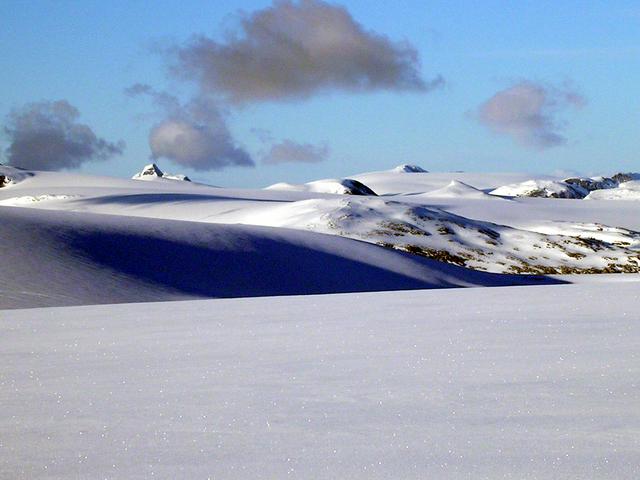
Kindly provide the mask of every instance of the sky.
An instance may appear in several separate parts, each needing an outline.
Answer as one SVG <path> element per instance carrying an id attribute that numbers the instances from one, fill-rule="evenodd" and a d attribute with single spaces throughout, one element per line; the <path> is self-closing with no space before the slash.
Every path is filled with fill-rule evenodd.
<path id="1" fill-rule="evenodd" d="M 431 171 L 522 171 L 535 173 L 602 174 L 640 170 L 640 11 L 637 1 L 429 1 L 390 2 L 301 0 L 297 1 L 155 1 L 33 1 L 0 1 L 0 136 L 1 162 L 42 169 L 61 169 L 128 177 L 154 159 L 162 169 L 211 184 L 234 187 L 262 187 L 281 181 L 296 183 L 388 169 L 402 163 L 417 164 Z"/>

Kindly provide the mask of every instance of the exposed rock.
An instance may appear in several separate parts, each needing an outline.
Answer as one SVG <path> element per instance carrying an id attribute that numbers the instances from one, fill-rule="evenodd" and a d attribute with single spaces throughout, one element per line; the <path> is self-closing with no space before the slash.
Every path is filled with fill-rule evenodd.
<path id="1" fill-rule="evenodd" d="M 618 183 L 622 183 L 630 181 L 639 180 L 640 180 L 640 173 L 636 173 L 629 172 L 625 173 L 616 173 L 616 174 L 612 176 L 612 179 Z"/>
<path id="2" fill-rule="evenodd" d="M 150 180 L 158 178 L 162 178 L 167 179 L 181 181 L 191 181 L 187 176 L 179 174 L 171 174 L 165 173 L 154 163 L 145 166 L 141 172 L 135 174 L 131 179 L 140 180 Z"/>
<path id="3" fill-rule="evenodd" d="M 581 199 L 588 195 L 590 191 L 577 184 L 572 184 L 564 182 L 547 180 L 530 180 L 525 182 L 503 186 L 494 190 L 489 194 L 510 197 L 532 197 L 549 198 L 572 199 Z"/>
<path id="4" fill-rule="evenodd" d="M 565 190 L 555 191 L 550 191 L 546 189 L 538 189 L 530 192 L 527 196 L 534 197 L 550 198 L 567 199 L 582 199 L 589 193 L 580 188 L 576 188 L 575 186 L 571 186 Z"/>
<path id="5" fill-rule="evenodd" d="M 34 173 L 20 168 L 0 164 L 0 188 L 13 186 L 29 178 L 34 176 Z"/>
<path id="6" fill-rule="evenodd" d="M 144 177 L 156 177 L 160 178 L 164 176 L 164 174 L 156 164 L 152 163 L 147 165 L 143 168 L 141 172 L 135 174 L 132 178 L 137 179 Z"/>
<path id="7" fill-rule="evenodd" d="M 347 190 L 344 194 L 355 195 L 364 195 L 377 196 L 377 194 L 370 188 L 361 182 L 356 180 L 347 178 L 342 180 L 341 183 L 345 188 Z"/>
<path id="8" fill-rule="evenodd" d="M 612 178 L 606 177 L 572 177 L 564 180 L 564 182 L 571 185 L 578 186 L 590 192 L 596 190 L 616 188 L 618 186 L 618 182 Z"/>
<path id="9" fill-rule="evenodd" d="M 297 191 L 345 195 L 378 196 L 373 190 L 361 182 L 353 179 L 346 178 L 344 179 L 327 179 L 319 180 L 299 185 L 281 182 L 267 187 L 270 190 Z"/>

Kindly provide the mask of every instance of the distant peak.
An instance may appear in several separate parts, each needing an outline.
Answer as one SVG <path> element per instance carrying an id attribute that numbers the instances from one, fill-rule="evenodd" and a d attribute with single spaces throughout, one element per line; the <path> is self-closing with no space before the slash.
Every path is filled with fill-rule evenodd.
<path id="1" fill-rule="evenodd" d="M 427 170 L 426 170 L 421 167 L 417 165 L 407 164 L 401 164 L 394 168 L 393 171 L 401 173 L 427 173 Z"/>
<path id="2" fill-rule="evenodd" d="M 162 177 L 165 175 L 164 174 L 160 168 L 154 163 L 145 166 L 141 172 L 138 174 L 141 176 L 148 176 L 146 175 L 153 176 Z"/>
<path id="3" fill-rule="evenodd" d="M 184 181 L 191 181 L 187 176 L 179 174 L 171 174 L 165 173 L 154 163 L 145 166 L 140 172 L 135 174 L 132 178 L 137 180 L 144 179 L 150 180 L 157 178 L 162 178 L 171 180 Z"/>

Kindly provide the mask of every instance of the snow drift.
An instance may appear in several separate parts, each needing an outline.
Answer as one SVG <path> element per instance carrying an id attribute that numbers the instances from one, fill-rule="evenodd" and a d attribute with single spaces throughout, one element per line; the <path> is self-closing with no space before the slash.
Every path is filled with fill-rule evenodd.
<path id="1" fill-rule="evenodd" d="M 419 194 L 413 196 L 427 199 L 428 198 L 440 198 L 463 199 L 479 199 L 483 200 L 492 199 L 496 199 L 497 197 L 489 195 L 481 190 L 462 182 L 453 179 L 448 185 L 439 189 Z"/>
<path id="2" fill-rule="evenodd" d="M 399 173 L 429 173 L 425 169 L 417 165 L 407 164 L 401 164 L 394 168 L 393 171 Z"/>
<path id="3" fill-rule="evenodd" d="M 502 186 L 490 192 L 491 195 L 510 197 L 532 197 L 551 198 L 574 199 L 582 199 L 588 194 L 588 190 L 576 183 L 567 183 L 562 181 L 542 180 L 533 179 L 520 183 Z"/>
<path id="4" fill-rule="evenodd" d="M 640 200 L 640 181 L 636 180 L 631 181 L 622 182 L 618 188 L 593 191 L 586 198 L 586 200 Z"/>
<path id="5" fill-rule="evenodd" d="M 45 306 L 154 301 L 193 298 L 262 296 L 429 288 L 464 286 L 524 284 L 540 284 L 551 280 L 493 275 L 464 269 L 340 237 L 284 229 L 244 226 L 218 225 L 201 223 L 4 207 L 0 209 L 0 258 L 0 309 Z"/>
<path id="6" fill-rule="evenodd" d="M 363 183 L 353 179 L 345 178 L 347 179 L 327 179 L 315 181 L 300 185 L 286 183 L 282 182 L 266 187 L 267 190 L 279 190 L 305 192 L 333 194 L 350 195 L 377 196 L 375 192 Z"/>

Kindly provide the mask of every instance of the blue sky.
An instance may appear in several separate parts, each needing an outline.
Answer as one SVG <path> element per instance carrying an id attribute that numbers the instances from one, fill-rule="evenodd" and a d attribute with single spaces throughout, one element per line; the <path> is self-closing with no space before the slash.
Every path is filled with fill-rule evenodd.
<path id="1" fill-rule="evenodd" d="M 430 170 L 504 171 L 606 173 L 621 170 L 640 170 L 640 8 L 637 2 L 576 2 L 418 1 L 390 2 L 351 1 L 339 3 L 365 28 L 396 41 L 408 41 L 420 54 L 420 72 L 425 80 L 440 74 L 446 79 L 445 87 L 429 92 L 374 91 L 359 94 L 339 90 L 314 94 L 309 99 L 251 103 L 227 108 L 227 123 L 236 142 L 257 158 L 265 147 L 254 130 L 268 130 L 274 139 L 329 146 L 329 157 L 321 163 L 290 163 L 229 168 L 197 172 L 163 158 L 157 162 L 165 169 L 218 185 L 233 186 L 264 186 L 279 181 L 300 182 L 390 168 L 400 163 L 416 163 Z M 64 99 L 81 111 L 80 121 L 89 125 L 100 137 L 127 142 L 123 155 L 108 160 L 83 163 L 80 171 L 129 177 L 150 159 L 149 130 L 158 120 L 149 101 L 125 96 L 123 90 L 134 83 L 143 83 L 186 100 L 196 87 L 167 75 L 166 62 L 153 48 L 184 43 L 195 34 L 204 34 L 223 43 L 223 30 L 236 28 L 238 11 L 254 12 L 273 5 L 265 1 L 189 2 L 188 0 L 148 2 L 5 1 L 0 3 L 0 90 L 0 117 L 29 102 Z M 560 109 L 553 117 L 567 143 L 547 148 L 531 148 L 482 124 L 477 118 L 478 108 L 495 94 L 523 81 L 544 85 L 567 86 L 587 101 L 582 109 Z"/>

